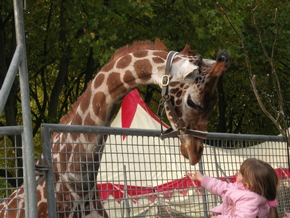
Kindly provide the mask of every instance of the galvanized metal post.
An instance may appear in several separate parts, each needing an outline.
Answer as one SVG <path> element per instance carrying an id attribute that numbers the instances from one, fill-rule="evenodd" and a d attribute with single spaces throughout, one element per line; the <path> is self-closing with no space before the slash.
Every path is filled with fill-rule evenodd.
<path id="1" fill-rule="evenodd" d="M 202 187 L 202 199 L 204 212 L 204 216 L 205 218 L 209 218 L 208 213 L 207 201 L 205 189 Z M 203 164 L 202 160 L 200 160 L 199 165 L 199 170 L 203 175 L 204 173 Z"/>
<path id="2" fill-rule="evenodd" d="M 124 172 L 124 192 L 123 207 L 124 215 L 123 217 L 129 218 L 130 216 L 130 207 L 128 195 L 128 189 L 127 184 L 128 186 L 127 182 L 128 184 L 127 178 L 126 165 L 123 166 Z"/>
<path id="3" fill-rule="evenodd" d="M 55 183 L 54 176 L 52 161 L 51 154 L 51 147 L 50 138 L 51 134 L 50 129 L 48 126 L 42 125 L 41 128 L 41 134 L 43 146 L 43 152 L 45 164 L 47 165 L 48 169 L 45 175 L 46 183 L 47 203 L 48 211 L 48 215 L 50 218 L 54 218 L 57 216 L 56 213 L 56 206 L 55 191 L 54 187 Z"/>
<path id="4" fill-rule="evenodd" d="M 31 111 L 30 104 L 29 85 L 28 74 L 25 39 L 23 9 L 22 0 L 13 0 L 14 8 L 14 13 L 16 36 L 16 41 L 18 46 L 21 46 L 21 50 L 22 60 L 19 66 L 19 74 L 21 97 L 22 112 L 23 126 L 22 145 L 23 151 L 23 158 L 25 197 L 25 209 L 26 217 L 33 218 L 37 218 L 37 212 L 36 189 L 35 169 L 34 150 L 33 141 L 32 126 Z"/>
<path id="5" fill-rule="evenodd" d="M 51 134 L 50 129 L 48 126 L 42 125 L 41 128 L 41 137 L 43 148 L 43 156 L 46 166 L 47 164 L 48 169 L 45 173 L 46 189 L 47 207 L 48 213 L 48 217 L 56 217 L 56 205 L 55 194 L 54 185 L 55 185 L 53 168 L 51 156 L 51 149 L 50 136 Z"/>

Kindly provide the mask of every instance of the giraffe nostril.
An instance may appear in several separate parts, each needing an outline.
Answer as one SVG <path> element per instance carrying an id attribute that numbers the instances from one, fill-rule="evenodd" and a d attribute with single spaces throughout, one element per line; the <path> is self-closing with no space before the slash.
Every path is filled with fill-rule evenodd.
<path id="1" fill-rule="evenodd" d="M 199 155 L 202 156 L 204 148 L 202 147 L 204 146 L 200 146 L 198 150 Z"/>

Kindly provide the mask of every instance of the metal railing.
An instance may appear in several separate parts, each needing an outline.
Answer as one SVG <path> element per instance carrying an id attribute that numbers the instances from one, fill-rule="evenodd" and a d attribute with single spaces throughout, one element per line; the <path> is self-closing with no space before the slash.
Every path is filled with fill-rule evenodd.
<path id="1" fill-rule="evenodd" d="M 29 86 L 26 51 L 25 38 L 24 26 L 23 11 L 23 0 L 13 0 L 14 8 L 14 15 L 16 36 L 16 40 L 17 46 L 10 65 L 2 86 L 0 92 L 0 114 L 2 114 L 4 108 L 13 83 L 18 72 L 19 77 L 21 98 L 22 114 L 23 125 L 22 132 L 22 141 L 23 163 L 24 178 L 25 203 L 25 207 L 26 217 L 37 218 L 36 186 L 35 173 L 34 149 L 33 144 L 32 124 L 30 102 Z M 5 129 L 0 128 L 1 133 Z M 20 127 L 15 127 L 16 130 Z"/>
<path id="2" fill-rule="evenodd" d="M 55 199 L 55 187 L 61 184 L 53 179 L 57 177 L 53 169 L 54 164 L 62 165 L 62 163 L 80 165 L 85 169 L 92 169 L 86 162 L 74 162 L 74 158 L 68 158 L 71 153 L 70 148 L 80 143 L 85 147 L 91 145 L 91 143 L 68 141 L 64 142 L 54 139 L 61 138 L 62 134 L 79 134 L 79 138 L 85 138 L 87 134 L 108 135 L 103 152 L 98 155 L 103 157 L 99 164 L 98 176 L 91 181 L 75 181 L 77 185 L 81 182 L 83 187 L 87 187 L 90 182 L 95 183 L 103 206 L 110 217 L 148 217 L 152 216 L 165 217 L 208 217 L 209 209 L 218 204 L 221 199 L 204 190 L 198 183 L 192 183 L 184 177 L 187 171 L 198 169 L 208 176 L 222 178 L 229 181 L 233 181 L 234 176 L 243 160 L 250 157 L 261 159 L 271 164 L 279 174 L 280 182 L 279 215 L 290 210 L 290 184 L 287 157 L 287 145 L 285 140 L 280 136 L 252 135 L 190 132 L 197 135 L 205 134 L 206 136 L 203 158 L 197 166 L 190 166 L 188 162 L 180 153 L 179 139 L 175 138 L 160 139 L 160 131 L 137 129 L 127 129 L 103 127 L 61 125 L 57 124 L 43 124 L 42 129 L 44 157 L 51 171 L 47 175 L 47 196 L 49 204 L 50 217 L 64 217 L 69 216 L 56 210 L 56 206 L 62 203 Z M 63 154 L 67 155 L 67 159 L 57 161 L 56 154 L 50 148 L 55 145 L 63 148 Z M 86 199 L 77 199 L 78 204 L 86 204 Z M 75 199 L 68 199 L 66 203 L 75 203 Z M 85 151 L 74 154 L 80 157 Z M 91 210 L 91 216 L 94 217 L 96 211 Z M 81 210 L 76 214 L 82 214 Z M 58 199 L 65 199 L 59 196 Z M 77 208 L 86 208 L 81 206 Z"/>

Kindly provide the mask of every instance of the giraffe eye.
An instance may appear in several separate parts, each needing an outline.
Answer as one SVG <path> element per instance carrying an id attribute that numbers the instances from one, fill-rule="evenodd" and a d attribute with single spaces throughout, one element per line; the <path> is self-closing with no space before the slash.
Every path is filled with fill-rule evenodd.
<path id="1" fill-rule="evenodd" d="M 194 70 L 188 74 L 185 78 L 186 80 L 190 80 L 195 81 L 197 77 L 198 79 L 199 75 L 199 69 L 196 69 Z"/>
<path id="2" fill-rule="evenodd" d="M 191 99 L 192 98 L 188 97 L 187 102 L 188 106 L 200 112 L 204 111 L 203 110 L 203 108 L 199 105 L 195 104 Z"/>

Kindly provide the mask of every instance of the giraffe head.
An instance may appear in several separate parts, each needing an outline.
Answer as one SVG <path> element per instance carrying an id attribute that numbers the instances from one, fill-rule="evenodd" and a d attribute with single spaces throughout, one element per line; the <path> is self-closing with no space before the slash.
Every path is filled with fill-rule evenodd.
<path id="1" fill-rule="evenodd" d="M 195 165 L 201 158 L 203 151 L 203 139 L 192 136 L 194 135 L 187 134 L 185 130 L 196 130 L 205 131 L 207 130 L 208 118 L 211 111 L 218 101 L 217 89 L 216 87 L 219 78 L 228 67 L 230 63 L 230 55 L 225 51 L 220 51 L 217 55 L 216 60 L 203 59 L 200 55 L 193 53 L 187 45 L 174 59 L 171 68 L 171 79 L 169 83 L 168 92 L 171 104 L 173 105 L 174 111 L 170 109 L 169 105 L 165 106 L 165 110 L 171 126 L 174 130 L 179 130 L 179 137 L 181 141 L 181 152 L 184 157 L 188 159 L 191 165 Z"/>

